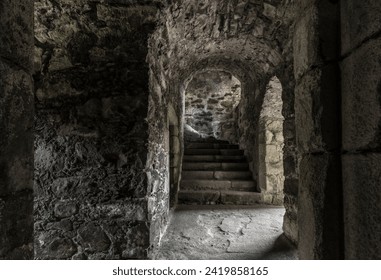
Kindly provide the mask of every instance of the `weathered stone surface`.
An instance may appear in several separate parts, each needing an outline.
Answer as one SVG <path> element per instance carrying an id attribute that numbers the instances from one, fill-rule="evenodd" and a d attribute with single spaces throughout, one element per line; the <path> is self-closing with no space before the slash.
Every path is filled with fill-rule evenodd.
<path id="1" fill-rule="evenodd" d="M 342 46 L 342 54 L 346 54 L 361 44 L 365 40 L 380 32 L 381 20 L 381 13 L 380 4 L 378 1 L 370 0 L 355 0 L 353 1 L 340 1 L 341 5 L 341 26 L 342 30 L 341 34 Z"/>
<path id="2" fill-rule="evenodd" d="M 181 206 L 181 208 L 175 211 L 169 226 L 167 232 L 162 241 L 160 250 L 154 259 L 167 260 L 179 260 L 186 259 L 207 260 L 216 259 L 220 260 L 267 259 L 272 260 L 277 259 L 297 259 L 296 249 L 282 236 L 280 236 L 282 219 L 284 213 L 284 209 L 277 207 L 271 207 L 262 205 L 250 206 L 231 206 L 221 205 L 216 207 L 208 205 L 202 206 Z"/>
<path id="3" fill-rule="evenodd" d="M 293 40 L 293 46 L 294 52 L 299 55 L 294 56 L 294 71 L 295 79 L 298 80 L 305 74 L 310 67 L 319 63 L 319 54 L 316 45 L 318 41 L 318 33 L 317 29 L 318 19 L 318 12 L 316 7 L 312 5 L 309 9 L 305 10 L 298 22 L 296 24 Z"/>
<path id="4" fill-rule="evenodd" d="M 294 74 L 297 81 L 307 72 L 311 69 L 324 63 L 338 58 L 339 50 L 339 35 L 338 31 L 339 23 L 339 3 L 327 0 L 321 1 L 309 1 L 309 6 L 304 9 L 301 9 L 300 18 L 296 19 L 296 25 L 293 40 L 293 44 L 294 52 L 298 54 L 294 56 Z"/>
<path id="5" fill-rule="evenodd" d="M 251 205 L 262 202 L 262 197 L 260 193 L 254 192 L 234 191 L 221 191 L 221 202 L 222 204 L 233 205 Z"/>
<path id="6" fill-rule="evenodd" d="M 290 212 L 288 212 L 288 213 L 284 215 L 283 223 L 283 227 L 282 228 L 286 237 L 294 244 L 298 244 L 298 222 L 296 216 L 290 214 Z"/>
<path id="7" fill-rule="evenodd" d="M 380 168 L 381 156 L 379 153 L 369 153 L 362 155 L 343 155 L 343 175 L 344 197 L 344 210 L 346 259 L 381 259 L 381 247 L 378 233 L 381 233 L 381 215 L 380 211 L 381 199 L 381 166 Z"/>
<path id="8" fill-rule="evenodd" d="M 31 73 L 31 69 L 32 63 L 30 54 L 32 53 L 33 47 L 33 27 L 31 23 L 33 22 L 33 1 L 23 0 L 18 0 L 16 1 L 3 1 L 0 5 L 0 56 L 6 58 L 16 65 Z"/>
<path id="9" fill-rule="evenodd" d="M 54 239 L 48 246 L 48 249 L 45 257 L 49 259 L 67 259 L 72 257 L 76 252 L 76 247 L 74 243 L 71 240 L 57 237 L 59 238 Z"/>
<path id="10" fill-rule="evenodd" d="M 0 259 L 32 259 L 33 257 L 33 199 L 33 193 L 29 190 L 25 190 L 20 192 L 14 192 L 5 196 L 0 196 Z"/>
<path id="11" fill-rule="evenodd" d="M 198 204 L 202 205 L 209 204 L 215 204 L 219 201 L 220 197 L 220 192 L 218 191 L 206 190 L 199 191 L 185 190 L 180 190 L 178 198 L 178 202 L 181 204 Z"/>
<path id="12" fill-rule="evenodd" d="M 342 201 L 341 172 L 341 166 L 339 157 L 327 154 L 322 155 L 307 155 L 302 157 L 300 164 L 300 179 L 298 199 L 298 247 L 299 257 L 302 259 L 333 259 L 342 258 L 342 247 L 343 243 L 342 236 L 343 229 L 342 220 L 342 210 L 336 206 L 341 205 Z"/>
<path id="13" fill-rule="evenodd" d="M 61 218 L 70 217 L 75 214 L 76 214 L 77 210 L 77 206 L 76 206 L 75 202 L 69 201 L 61 201 L 56 203 L 54 209 L 54 213 L 57 218 Z"/>
<path id="14" fill-rule="evenodd" d="M 329 65 L 322 68 L 318 68 L 307 73 L 300 81 L 296 87 L 295 92 L 295 122 L 298 148 L 300 153 L 307 152 L 320 152 L 338 149 L 340 144 L 339 139 L 340 132 L 339 127 L 340 118 L 337 114 L 339 106 L 340 98 L 338 82 L 338 68 L 333 65 Z"/>
<path id="15" fill-rule="evenodd" d="M 2 170 L 0 174 L 0 195 L 25 189 L 33 189 L 33 135 L 31 129 L 33 125 L 33 93 L 32 95 L 33 83 L 31 77 L 23 70 L 9 66 L 8 63 L 4 63 L 0 60 L 0 128 L 2 135 L 0 142 L 0 165 Z"/>
<path id="16" fill-rule="evenodd" d="M 31 75 L 31 54 L 33 47 L 33 32 L 31 24 L 33 15 L 33 2 L 24 0 L 16 1 L 1 1 L 0 7 L 0 135 L 0 259 L 33 259 L 33 253 L 33 131 L 33 83 Z"/>
<path id="17" fill-rule="evenodd" d="M 110 240 L 104 231 L 101 227 L 93 223 L 85 225 L 84 225 L 79 229 L 78 233 L 80 240 L 82 246 L 86 249 L 92 251 L 99 252 L 106 251 L 110 246 L 111 242 Z"/>
<path id="18" fill-rule="evenodd" d="M 238 140 L 236 128 L 237 117 L 233 112 L 240 102 L 241 94 L 241 83 L 233 76 L 227 72 L 207 71 L 195 75 L 189 84 L 185 96 L 185 122 L 201 134 L 203 138 L 212 137 L 227 140 L 234 143 Z"/>
<path id="19" fill-rule="evenodd" d="M 343 90 L 342 98 L 343 140 L 343 149 L 351 151 L 358 150 L 381 149 L 381 79 L 379 74 L 381 70 L 381 65 L 379 61 L 381 59 L 381 55 L 379 51 L 381 47 L 381 39 L 377 39 L 369 42 L 356 51 L 343 61 L 341 66 L 342 70 Z"/>
<path id="20" fill-rule="evenodd" d="M 62 236 L 73 242 L 74 249 L 71 256 L 63 251 L 53 249 L 37 242 L 36 259 L 53 258 L 112 259 L 145 257 L 149 242 L 147 238 L 139 239 L 144 233 L 135 238 L 130 233 L 131 223 L 148 222 L 148 204 L 143 199 L 147 194 L 148 178 L 160 179 L 166 170 L 148 175 L 144 169 L 147 161 L 148 127 L 146 121 L 148 106 L 149 83 L 147 58 L 149 33 L 153 31 L 157 7 L 151 2 L 144 6 L 115 5 L 113 1 L 58 1 L 43 0 L 35 2 L 35 78 L 37 109 L 36 117 L 35 160 L 35 218 L 36 222 L 35 239 L 44 239 L 44 228 L 50 228 L 49 241 Z M 167 161 L 163 156 L 162 165 Z M 147 226 L 140 231 L 148 230 Z"/>

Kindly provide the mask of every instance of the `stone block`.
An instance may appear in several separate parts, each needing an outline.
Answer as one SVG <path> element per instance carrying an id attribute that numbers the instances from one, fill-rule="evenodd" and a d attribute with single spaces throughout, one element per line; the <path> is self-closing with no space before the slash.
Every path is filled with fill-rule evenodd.
<path id="1" fill-rule="evenodd" d="M 24 190 L 21 192 L 16 192 L 10 195 L 4 197 L 0 197 L 0 259 L 22 259 L 12 254 L 17 251 L 22 250 L 26 253 L 22 258 L 33 258 L 33 203 L 33 194 L 31 190 Z M 29 252 L 25 252 L 25 247 L 28 251 L 29 246 Z"/>
<path id="2" fill-rule="evenodd" d="M 221 194 L 221 202 L 222 204 L 233 205 L 253 205 L 261 202 L 262 201 L 262 197 L 260 193 L 253 192 L 249 192 L 229 191 L 222 191 Z"/>
<path id="3" fill-rule="evenodd" d="M 306 72 L 307 72 L 311 65 L 315 65 L 319 63 L 318 48 L 318 33 L 317 29 L 318 19 L 318 12 L 316 7 L 312 6 L 304 12 L 303 16 L 299 19 L 296 23 L 293 40 L 293 47 L 295 55 L 294 56 L 294 75 L 297 82 Z"/>
<path id="4" fill-rule="evenodd" d="M 183 180 L 182 179 L 180 188 L 184 190 L 186 189 L 189 190 L 204 190 L 208 189 L 213 190 L 230 189 L 231 187 L 231 181 L 223 180 Z"/>
<path id="5" fill-rule="evenodd" d="M 235 180 L 240 179 L 242 180 L 247 179 L 251 179 L 251 172 L 247 171 L 215 171 L 214 174 L 214 178 L 218 180 L 228 179 L 231 180 Z"/>
<path id="6" fill-rule="evenodd" d="M 339 54 L 339 5 L 331 1 L 325 0 L 315 2 L 310 4 L 311 5 L 303 11 L 302 16 L 297 22 L 294 34 L 293 43 L 294 53 L 298 55 L 294 55 L 294 74 L 297 81 L 313 66 L 319 65 L 326 61 L 330 61 L 337 58 Z"/>
<path id="7" fill-rule="evenodd" d="M 266 145 L 266 156 L 265 161 L 267 164 L 272 163 L 277 163 L 281 161 L 282 159 L 282 147 L 279 145 Z"/>
<path id="8" fill-rule="evenodd" d="M 210 191 L 206 190 L 204 191 L 199 191 L 181 190 L 179 193 L 178 197 L 178 201 L 182 203 L 189 204 L 216 204 L 218 201 L 220 197 L 220 192 L 218 191 Z"/>
<path id="9" fill-rule="evenodd" d="M 7 64 L 0 61 L 0 129 L 1 133 L 0 146 L 0 186 L 0 195 L 10 191 L 14 192 L 24 189 L 33 189 L 33 184 L 33 114 L 34 110 L 33 83 L 31 76 L 24 71 L 13 68 Z"/>
<path id="10" fill-rule="evenodd" d="M 381 224 L 381 153 L 369 153 L 365 155 L 355 154 L 357 155 L 343 155 L 343 175 L 344 197 L 344 211 L 345 233 L 345 259 L 381 259 L 381 246 L 380 242 Z"/>
<path id="11" fill-rule="evenodd" d="M 1 1 L 0 6 L 0 56 L 5 57 L 19 66 L 21 66 L 29 72 L 32 68 L 33 39 L 33 22 L 34 1 L 26 0 L 17 0 L 15 1 Z"/>
<path id="12" fill-rule="evenodd" d="M 381 56 L 380 52 L 381 46 L 381 38 L 368 42 L 342 62 L 342 118 L 343 148 L 346 150 L 377 149 L 381 148 L 381 78 L 380 74 L 381 70 L 381 63 L 380 65 Z"/>
<path id="13" fill-rule="evenodd" d="M 283 228 L 284 233 L 289 240 L 293 242 L 291 243 L 297 244 L 298 242 L 298 224 L 297 219 L 295 216 L 289 215 L 287 212 L 284 217 Z"/>
<path id="14" fill-rule="evenodd" d="M 77 214 L 77 205 L 72 201 L 60 201 L 56 203 L 54 209 L 54 213 L 57 218 L 64 218 L 73 216 L 76 212 Z"/>
<path id="15" fill-rule="evenodd" d="M 80 241 L 81 245 L 86 249 L 91 251 L 92 252 L 100 252 L 105 251 L 109 248 L 111 244 L 110 240 L 106 234 L 100 226 L 95 224 L 96 223 L 88 223 L 90 224 L 85 224 L 78 230 L 78 234 Z"/>
<path id="16" fill-rule="evenodd" d="M 300 180 L 298 198 L 298 243 L 299 257 L 302 259 L 338 259 L 342 258 L 342 226 L 341 207 L 337 206 L 342 204 L 341 170 L 340 157 L 323 153 L 322 155 L 307 155 L 302 157 L 300 164 Z"/>
<path id="17" fill-rule="evenodd" d="M 340 117 L 338 114 L 340 106 L 340 90 L 338 84 L 338 77 L 339 69 L 334 65 L 327 65 L 327 66 L 313 70 L 306 74 L 298 83 L 295 90 L 295 122 L 297 139 L 297 143 L 299 148 L 299 152 L 321 152 L 333 150 L 340 148 Z"/>
<path id="18" fill-rule="evenodd" d="M 183 171 L 182 174 L 182 179 L 213 179 L 214 175 L 212 174 L 215 172 L 211 171 Z"/>
<path id="19" fill-rule="evenodd" d="M 284 191 L 285 193 L 293 196 L 297 196 L 298 195 L 299 181 L 298 179 L 288 178 L 286 178 L 284 182 Z"/>
<path id="20" fill-rule="evenodd" d="M 234 181 L 236 180 L 232 181 L 232 188 L 233 190 L 246 191 L 255 191 L 256 187 L 256 186 L 255 182 L 251 180 L 249 181 Z"/>
<path id="21" fill-rule="evenodd" d="M 346 54 L 361 44 L 363 41 L 381 31 L 381 15 L 380 2 L 376 0 L 353 0 L 351 1 L 341 0 L 341 28 L 342 54 Z"/>

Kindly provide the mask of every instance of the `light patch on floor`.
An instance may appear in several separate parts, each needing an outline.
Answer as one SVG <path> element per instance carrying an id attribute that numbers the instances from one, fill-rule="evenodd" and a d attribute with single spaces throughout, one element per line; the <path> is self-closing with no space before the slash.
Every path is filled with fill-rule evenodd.
<path id="1" fill-rule="evenodd" d="M 213 206 L 208 205 L 202 206 L 181 206 L 175 210 L 167 231 L 162 240 L 161 245 L 158 251 L 155 255 L 155 259 L 179 260 L 186 259 L 252 259 L 297 259 L 296 249 L 292 245 L 282 234 L 282 226 L 284 213 L 285 211 L 283 207 L 277 207 L 260 205 L 250 206 L 225 206 L 227 205 Z"/>

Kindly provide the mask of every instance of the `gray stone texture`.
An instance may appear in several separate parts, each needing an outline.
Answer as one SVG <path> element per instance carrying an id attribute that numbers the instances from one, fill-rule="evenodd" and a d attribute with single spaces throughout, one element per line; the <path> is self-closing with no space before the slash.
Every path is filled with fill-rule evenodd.
<path id="1" fill-rule="evenodd" d="M 345 259 L 381 259 L 380 238 L 380 188 L 381 108 L 380 52 L 381 42 L 380 35 L 381 29 L 380 24 L 381 6 L 379 1 L 371 1 L 341 1 L 342 46 L 341 51 L 344 58 L 341 63 L 342 93 L 342 146 L 346 153 L 342 156 L 343 166 L 343 177 L 345 240 Z"/>
<path id="2" fill-rule="evenodd" d="M 228 189 L 204 191 L 200 197 L 188 192 L 187 197 L 191 202 L 241 204 L 261 202 L 284 203 L 283 227 L 284 235 L 299 246 L 299 257 L 303 259 L 380 259 L 380 169 L 381 129 L 380 56 L 381 6 L 378 0 L 333 1 L 329 0 L 297 0 L 293 1 L 263 0 L 189 0 L 185 1 L 139 0 L 3 0 L 0 6 L 0 259 L 140 259 L 154 257 L 170 219 L 170 208 L 176 203 L 182 167 L 185 134 L 201 137 L 183 118 L 187 112 L 188 123 L 196 125 L 186 107 L 190 106 L 213 113 L 197 116 L 198 127 L 215 128 L 221 125 L 213 121 L 215 116 L 226 113 L 230 116 L 222 136 L 244 151 L 244 155 L 226 152 L 232 146 L 208 147 L 221 150 L 214 155 L 186 155 L 184 169 L 192 171 L 198 164 Z M 240 81 L 241 102 L 236 106 L 232 87 L 227 86 L 219 96 L 194 95 L 187 105 L 186 94 L 192 87 L 192 78 L 205 79 L 205 73 L 221 72 Z M 273 120 L 260 121 L 268 83 L 276 75 L 282 86 L 282 126 Z M 252 254 L 241 234 L 229 244 L 222 237 L 218 246 L 224 253 L 208 248 L 205 253 L 219 253 L 218 258 L 234 257 L 267 258 L 275 255 L 263 255 L 263 246 L 258 246 L 259 254 Z M 240 221 L 218 214 L 222 221 L 215 229 L 228 235 L 236 235 L 238 226 L 251 247 L 260 242 L 245 214 L 236 216 Z M 191 226 L 200 224 L 208 245 L 212 244 L 203 219 L 189 221 L 190 231 L 182 234 L 178 240 L 194 245 L 192 237 L 198 231 Z M 265 184 L 276 193 L 246 192 L 254 186 Z M 230 178 L 239 178 L 248 169 L 255 180 L 243 183 Z M 185 256 L 167 251 L 162 257 Z M 283 194 L 277 190 L 284 183 Z M 189 178 L 200 173 L 188 173 Z M 265 163 L 261 168 L 259 158 Z"/>
<path id="3" fill-rule="evenodd" d="M 340 116 L 340 75 L 338 62 L 339 54 L 339 4 L 331 1 L 312 1 L 308 3 L 302 0 L 299 4 L 301 13 L 296 23 L 293 41 L 294 49 L 294 72 L 296 80 L 295 93 L 295 122 L 298 151 L 299 185 L 297 201 L 298 205 L 297 210 L 289 211 L 285 223 L 292 227 L 291 218 L 297 213 L 298 229 L 298 250 L 300 259 L 338 259 L 343 258 L 343 251 L 342 192 L 341 163 L 339 155 L 341 151 Z M 291 193 L 296 191 L 294 183 L 286 182 L 287 188 Z M 286 195 L 288 208 L 292 210 L 293 197 Z"/>
<path id="4" fill-rule="evenodd" d="M 341 65 L 343 82 L 342 87 L 343 92 L 342 99 L 342 118 L 343 148 L 348 151 L 376 149 L 381 149 L 381 78 L 379 74 L 381 71 L 381 65 L 380 61 L 381 57 L 380 51 L 381 47 L 381 37 L 363 45 L 343 61 Z"/>
<path id="5" fill-rule="evenodd" d="M 138 7 L 120 3 L 100 1 L 56 1 L 43 0 L 35 2 L 35 76 L 36 91 L 35 186 L 35 259 L 114 259 L 145 258 L 149 247 L 147 187 L 148 175 L 145 170 L 148 138 L 146 118 L 148 105 L 148 65 L 145 61 L 147 53 L 148 37 L 153 27 L 157 7 L 150 5 Z"/>
<path id="6" fill-rule="evenodd" d="M 31 63 L 30 54 L 33 47 L 33 29 L 31 25 L 33 16 L 33 2 L 20 0 L 16 1 L 2 1 L 0 5 L 0 135 L 0 259 L 33 259 L 33 197 L 32 193 L 33 185 L 33 83 L 31 75 Z"/>
<path id="7" fill-rule="evenodd" d="M 344 197 L 344 203 L 345 241 L 345 259 L 379 259 L 381 255 L 380 233 L 381 231 L 381 214 L 380 210 L 381 202 L 381 166 L 380 168 L 381 156 L 379 153 L 366 153 L 368 154 L 348 155 L 343 156 L 343 175 Z"/>
<path id="8" fill-rule="evenodd" d="M 379 37 L 381 22 L 381 10 L 379 1 L 375 0 L 357 0 L 349 1 L 341 0 L 341 36 L 342 46 L 341 48 L 342 54 L 348 54 L 355 48 L 359 47 L 365 41 L 373 37 Z"/>
<path id="9" fill-rule="evenodd" d="M 199 133 L 203 138 L 212 137 L 223 140 L 227 140 L 231 143 L 238 143 L 237 126 L 238 123 L 236 110 L 241 98 L 241 83 L 233 76 L 229 72 L 215 71 L 208 71 L 199 73 L 193 77 L 187 88 L 185 96 L 185 122 Z"/>
<path id="10" fill-rule="evenodd" d="M 337 171 L 341 169 L 340 157 L 325 154 L 323 155 L 307 155 L 303 156 L 300 164 L 300 181 L 298 199 L 298 226 L 299 230 L 298 237 L 298 251 L 300 259 L 338 259 L 342 258 L 343 247 L 342 230 L 342 212 L 341 207 L 342 203 L 341 174 Z"/>

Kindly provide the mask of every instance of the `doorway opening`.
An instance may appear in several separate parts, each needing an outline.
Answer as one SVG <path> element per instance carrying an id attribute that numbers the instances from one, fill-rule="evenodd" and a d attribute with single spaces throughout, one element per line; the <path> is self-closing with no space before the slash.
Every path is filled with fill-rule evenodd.
<path id="1" fill-rule="evenodd" d="M 263 201 L 266 203 L 278 205 L 283 205 L 284 197 L 283 191 L 284 185 L 283 149 L 284 145 L 283 126 L 284 118 L 282 114 L 283 101 L 282 100 L 282 85 L 278 78 L 274 76 L 267 85 L 259 120 L 259 127 L 258 132 L 259 142 L 258 181 L 263 197 Z"/>
<path id="2" fill-rule="evenodd" d="M 186 137 L 193 138 L 213 138 L 219 140 L 224 140 L 230 143 L 238 143 L 237 122 L 238 117 L 237 108 L 241 99 L 241 82 L 234 76 L 226 71 L 208 70 L 199 73 L 195 75 L 188 85 L 185 97 L 185 127 Z"/>

